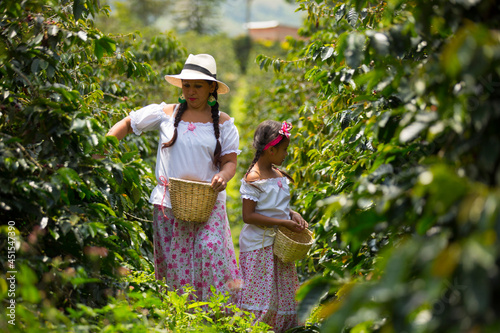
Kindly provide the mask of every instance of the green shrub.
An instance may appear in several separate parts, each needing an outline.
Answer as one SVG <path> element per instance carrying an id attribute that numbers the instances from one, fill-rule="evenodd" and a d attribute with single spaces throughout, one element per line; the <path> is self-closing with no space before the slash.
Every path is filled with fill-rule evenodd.
<path id="1" fill-rule="evenodd" d="M 267 118 L 291 121 L 295 126 L 291 144 L 293 151 L 285 162 L 293 174 L 296 185 L 293 195 L 293 203 L 313 227 L 316 237 L 309 259 L 301 262 L 299 269 L 305 282 L 299 291 L 301 317 L 305 318 L 319 305 L 316 318 L 325 318 L 322 329 L 326 331 L 445 332 L 476 330 L 494 331 L 498 329 L 498 308 L 494 300 L 498 294 L 498 234 L 500 162 L 499 135 L 495 127 L 499 120 L 500 49 L 498 42 L 498 5 L 488 1 L 466 2 L 412 2 L 400 1 L 373 3 L 365 1 L 340 2 L 320 1 L 298 1 L 299 7 L 309 15 L 300 31 L 308 41 L 291 41 L 288 56 L 260 55 L 257 60 L 263 69 L 272 69 L 277 73 L 273 88 L 266 90 L 256 90 L 248 109 L 260 112 L 246 119 L 249 124 Z"/>

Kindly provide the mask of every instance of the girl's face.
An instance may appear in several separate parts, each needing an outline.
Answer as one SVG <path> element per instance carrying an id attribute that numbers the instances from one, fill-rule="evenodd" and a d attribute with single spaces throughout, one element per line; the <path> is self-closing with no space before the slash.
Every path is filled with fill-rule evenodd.
<path id="1" fill-rule="evenodd" d="M 277 146 L 272 146 L 274 147 L 269 148 L 271 153 L 271 162 L 275 165 L 281 165 L 285 159 L 288 154 L 287 151 L 290 141 L 289 139 L 285 137 L 281 141 Z"/>
<path id="2" fill-rule="evenodd" d="M 199 108 L 206 107 L 209 96 L 214 91 L 215 87 L 215 83 L 213 82 L 210 83 L 204 80 L 182 80 L 182 92 L 187 102 L 189 107 L 195 108 Z"/>

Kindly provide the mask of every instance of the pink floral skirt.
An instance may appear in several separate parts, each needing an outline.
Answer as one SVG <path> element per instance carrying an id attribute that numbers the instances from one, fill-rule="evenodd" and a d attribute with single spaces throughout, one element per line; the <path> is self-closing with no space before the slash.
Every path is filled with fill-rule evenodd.
<path id="1" fill-rule="evenodd" d="M 160 205 L 154 205 L 154 241 L 155 277 L 160 280 L 165 279 L 167 285 L 174 290 L 182 292 L 184 286 L 189 285 L 193 287 L 198 301 L 206 301 L 212 296 L 211 285 L 218 291 L 224 293 L 228 291 L 231 296 L 230 302 L 236 302 L 241 286 L 240 274 L 237 266 L 233 244 L 224 202 L 217 201 L 207 223 L 202 223 L 178 220 L 174 217 L 171 209 L 164 208 L 164 216 Z"/>
<path id="2" fill-rule="evenodd" d="M 241 299 L 239 305 L 240 308 L 254 313 L 256 317 L 256 321 L 264 322 L 273 327 L 276 332 L 283 332 L 298 325 L 297 320 L 295 294 L 298 287 L 298 279 L 294 262 L 288 263 L 281 262 L 273 253 L 273 247 L 269 246 L 264 248 L 248 252 L 244 252 L 240 253 L 240 265 L 242 277 L 244 282 L 241 294 Z"/>

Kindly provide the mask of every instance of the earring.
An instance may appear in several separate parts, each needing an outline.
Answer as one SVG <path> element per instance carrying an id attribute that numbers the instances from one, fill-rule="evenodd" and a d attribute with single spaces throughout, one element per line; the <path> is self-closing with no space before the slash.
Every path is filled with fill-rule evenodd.
<path id="1" fill-rule="evenodd" d="M 207 102 L 209 106 L 214 106 L 217 102 L 217 101 L 213 95 L 210 95 L 210 96 Z"/>
<path id="2" fill-rule="evenodd" d="M 181 104 L 186 102 L 186 100 L 183 94 L 181 94 L 178 99 L 178 102 L 181 103 Z"/>

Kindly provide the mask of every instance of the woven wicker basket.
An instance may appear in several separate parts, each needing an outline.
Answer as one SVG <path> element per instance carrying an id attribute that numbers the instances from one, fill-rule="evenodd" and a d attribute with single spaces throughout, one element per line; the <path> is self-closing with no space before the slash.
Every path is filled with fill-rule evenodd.
<path id="1" fill-rule="evenodd" d="M 279 227 L 277 230 L 274 242 L 274 253 L 281 261 L 286 263 L 302 259 L 306 257 L 308 251 L 312 245 L 313 241 L 313 237 L 312 232 L 307 229 L 299 233 L 293 232 L 288 229 L 284 227 Z"/>
<path id="2" fill-rule="evenodd" d="M 204 223 L 208 220 L 213 209 L 218 195 L 218 193 L 213 190 L 210 183 L 186 180 L 175 178 L 169 178 L 169 186 L 170 198 L 174 217 L 181 220 Z"/>

